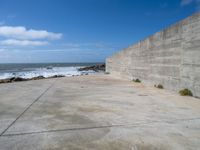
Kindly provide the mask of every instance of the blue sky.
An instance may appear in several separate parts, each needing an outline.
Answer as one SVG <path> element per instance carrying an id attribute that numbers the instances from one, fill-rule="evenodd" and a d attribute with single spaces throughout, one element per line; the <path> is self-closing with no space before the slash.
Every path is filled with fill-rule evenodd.
<path id="1" fill-rule="evenodd" d="M 200 0 L 117 0 L 0 0 L 0 63 L 19 63 L 54 62 L 101 62 L 105 60 L 105 58 L 122 49 L 142 39 L 200 10 Z"/>

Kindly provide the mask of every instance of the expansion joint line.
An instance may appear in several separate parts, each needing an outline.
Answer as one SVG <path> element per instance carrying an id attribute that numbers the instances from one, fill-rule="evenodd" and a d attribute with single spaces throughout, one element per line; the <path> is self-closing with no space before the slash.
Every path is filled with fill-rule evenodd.
<path id="1" fill-rule="evenodd" d="M 0 135 L 0 136 L 4 136 L 3 135 L 13 124 L 17 122 L 17 120 L 19 120 L 21 116 L 23 116 L 36 102 L 39 101 L 40 98 L 50 89 L 51 89 L 57 80 L 51 84 L 46 90 L 42 92 L 43 93 L 39 95 L 26 109 L 12 122 Z"/>
<path id="2" fill-rule="evenodd" d="M 59 129 L 51 130 L 38 131 L 32 132 L 17 133 L 11 134 L 13 133 L 9 134 L 5 134 L 1 136 L 4 137 L 16 136 L 27 135 L 37 134 L 50 133 L 63 132 L 70 131 L 76 131 L 98 129 L 110 128 L 127 127 L 139 127 L 152 124 L 157 123 L 172 123 L 188 121 L 200 120 L 200 118 L 186 118 L 184 119 L 177 119 L 162 121 L 164 120 L 160 121 L 152 121 L 141 123 L 125 124 L 113 124 L 109 125 L 95 126 L 84 127 L 76 128 Z"/>

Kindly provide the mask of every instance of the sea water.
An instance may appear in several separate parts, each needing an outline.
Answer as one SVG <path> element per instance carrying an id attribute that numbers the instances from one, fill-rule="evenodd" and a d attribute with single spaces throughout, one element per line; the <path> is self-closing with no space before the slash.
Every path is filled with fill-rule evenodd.
<path id="1" fill-rule="evenodd" d="M 0 79 L 5 79 L 13 77 L 19 77 L 23 78 L 28 79 L 35 77 L 42 76 L 47 77 L 51 77 L 57 75 L 69 76 L 85 74 L 92 74 L 96 72 L 92 71 L 78 71 L 79 68 L 87 66 L 95 65 L 101 63 L 37 63 L 21 64 L 17 63 L 19 64 L 0 64 Z"/>

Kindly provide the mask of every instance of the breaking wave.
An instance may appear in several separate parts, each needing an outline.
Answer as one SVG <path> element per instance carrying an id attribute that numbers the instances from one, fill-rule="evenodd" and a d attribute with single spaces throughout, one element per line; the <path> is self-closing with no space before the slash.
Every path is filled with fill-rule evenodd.
<path id="1" fill-rule="evenodd" d="M 17 70 L 11 70 L 3 72 L 1 70 L 0 75 L 0 79 L 5 79 L 15 77 L 20 77 L 25 79 L 29 79 L 35 77 L 41 76 L 46 77 L 44 78 L 51 77 L 57 75 L 67 76 L 65 77 L 80 75 L 89 74 L 93 74 L 96 72 L 92 71 L 79 71 L 77 70 L 81 67 L 54 67 L 48 66 L 50 67 L 40 68 L 29 68 Z"/>

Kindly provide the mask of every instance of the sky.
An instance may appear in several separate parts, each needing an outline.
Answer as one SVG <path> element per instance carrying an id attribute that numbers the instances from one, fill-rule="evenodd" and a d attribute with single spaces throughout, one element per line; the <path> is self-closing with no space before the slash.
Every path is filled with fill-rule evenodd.
<path id="1" fill-rule="evenodd" d="M 30 63 L 71 62 L 102 62 L 106 60 L 104 59 L 120 50 L 129 46 L 149 36 L 162 29 L 183 19 L 200 10 L 200 0 L 0 0 L 0 63 Z"/>

